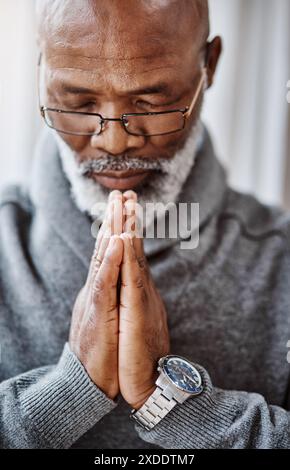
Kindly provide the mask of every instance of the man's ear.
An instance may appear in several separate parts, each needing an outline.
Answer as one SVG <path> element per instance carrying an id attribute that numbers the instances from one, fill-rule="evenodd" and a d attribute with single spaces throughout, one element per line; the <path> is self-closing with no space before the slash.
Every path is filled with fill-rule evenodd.
<path id="1" fill-rule="evenodd" d="M 214 82 L 214 78 L 216 70 L 222 51 L 222 41 L 221 37 L 217 36 L 212 41 L 207 43 L 206 60 L 207 71 L 208 83 L 208 88 L 210 88 Z"/>

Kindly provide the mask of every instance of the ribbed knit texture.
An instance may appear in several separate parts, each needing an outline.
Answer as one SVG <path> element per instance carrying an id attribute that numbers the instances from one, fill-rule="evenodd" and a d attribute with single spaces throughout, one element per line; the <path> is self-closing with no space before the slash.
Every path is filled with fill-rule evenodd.
<path id="1" fill-rule="evenodd" d="M 13 385 L 15 392 L 15 409 L 11 410 L 11 414 L 6 419 L 5 425 L 16 429 L 18 417 L 17 408 L 19 408 L 23 425 L 29 438 L 23 442 L 19 447 L 64 448 L 69 448 L 73 443 L 93 426 L 107 413 L 116 407 L 117 403 L 109 399 L 90 379 L 81 363 L 71 351 L 67 343 L 57 365 L 53 367 L 46 367 L 29 372 L 13 379 L 13 383 L 8 380 L 1 385 L 2 394 Z M 9 434 L 1 436 L 6 447 L 16 447 L 17 437 L 21 443 L 21 435 L 14 437 L 15 441 L 9 441 Z"/>
<path id="2" fill-rule="evenodd" d="M 23 417 L 28 419 L 39 436 L 43 436 L 49 447 L 57 448 L 68 447 L 94 425 L 100 419 L 118 405 L 99 390 L 90 379 L 84 368 L 66 344 L 64 351 L 56 367 L 29 386 L 24 376 L 17 381 L 17 388 L 20 396 L 23 413 Z M 28 377 L 28 382 L 32 379 Z"/>
<path id="3" fill-rule="evenodd" d="M 290 413 L 277 406 L 270 406 L 260 394 L 220 390 L 217 386 L 213 388 L 207 372 L 199 366 L 195 365 L 201 374 L 205 385 L 205 391 L 200 396 L 189 399 L 182 405 L 178 405 L 151 431 L 146 430 L 137 424 L 136 429 L 140 436 L 148 443 L 154 443 L 158 442 L 161 447 L 171 449 L 216 449 L 220 448 L 253 449 L 290 449 Z"/>
<path id="4" fill-rule="evenodd" d="M 237 415 L 238 411 L 235 398 L 228 396 L 224 398 L 218 389 L 213 389 L 210 377 L 205 369 L 194 363 L 195 368 L 201 373 L 204 390 L 199 396 L 188 399 L 185 403 L 176 405 L 172 412 L 159 423 L 154 429 L 149 432 L 144 430 L 140 425 L 136 424 L 136 429 L 145 441 L 150 442 L 159 442 L 165 448 L 173 449 L 176 448 L 204 448 L 205 438 L 206 435 L 207 448 L 216 448 L 218 443 L 225 441 L 226 434 L 232 423 Z"/>

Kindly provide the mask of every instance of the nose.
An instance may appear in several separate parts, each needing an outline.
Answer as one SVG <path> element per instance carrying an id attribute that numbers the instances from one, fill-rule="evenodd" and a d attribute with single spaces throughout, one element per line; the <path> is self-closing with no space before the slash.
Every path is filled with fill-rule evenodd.
<path id="1" fill-rule="evenodd" d="M 100 151 L 113 155 L 119 155 L 142 148 L 145 144 L 145 137 L 141 136 L 135 136 L 127 133 L 125 130 L 121 121 L 105 121 L 103 126 L 103 130 L 101 134 L 92 136 L 91 141 L 91 147 Z"/>

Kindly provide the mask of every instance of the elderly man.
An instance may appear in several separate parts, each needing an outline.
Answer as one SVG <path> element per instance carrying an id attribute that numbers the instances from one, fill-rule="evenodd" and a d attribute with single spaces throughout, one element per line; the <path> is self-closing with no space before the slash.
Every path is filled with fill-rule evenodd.
<path id="1" fill-rule="evenodd" d="M 286 344 L 290 337 L 290 218 L 278 208 L 264 206 L 251 196 L 238 193 L 227 186 L 226 174 L 216 157 L 207 131 L 199 119 L 205 90 L 212 85 L 221 49 L 220 37 L 208 42 L 209 27 L 207 2 L 203 0 L 40 0 L 38 11 L 40 59 L 39 68 L 40 108 L 49 130 L 44 134 L 38 147 L 29 188 L 10 186 L 2 190 L 0 206 L 0 323 L 1 327 L 0 446 L 4 448 L 290 448 L 289 369 Z M 195 249 L 181 249 L 179 238 L 142 238 L 136 233 L 138 201 L 143 208 L 147 202 L 200 203 L 199 244 Z M 90 232 L 94 218 L 103 222 L 96 241 Z M 97 204 L 110 199 L 104 214 Z M 149 215 L 148 224 L 154 223 L 154 213 Z"/>

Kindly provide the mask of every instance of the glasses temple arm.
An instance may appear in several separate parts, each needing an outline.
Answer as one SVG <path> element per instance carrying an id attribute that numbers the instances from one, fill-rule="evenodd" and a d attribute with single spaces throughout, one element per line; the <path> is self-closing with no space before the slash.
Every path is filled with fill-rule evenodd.
<path id="1" fill-rule="evenodd" d="M 185 114 L 186 118 L 190 117 L 191 114 L 198 98 L 202 88 L 206 80 L 207 76 L 207 67 L 204 66 L 202 69 L 202 76 L 190 106 L 189 107 Z"/>

